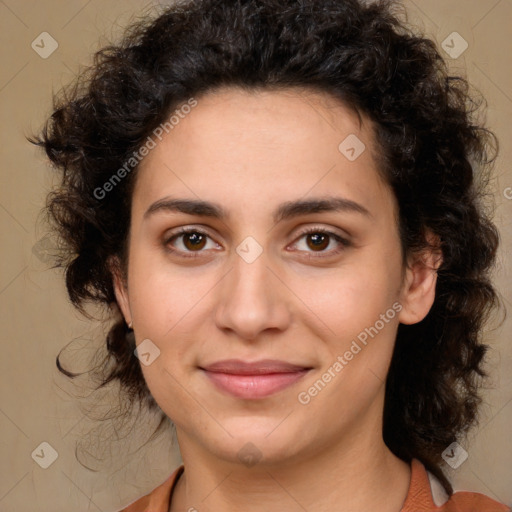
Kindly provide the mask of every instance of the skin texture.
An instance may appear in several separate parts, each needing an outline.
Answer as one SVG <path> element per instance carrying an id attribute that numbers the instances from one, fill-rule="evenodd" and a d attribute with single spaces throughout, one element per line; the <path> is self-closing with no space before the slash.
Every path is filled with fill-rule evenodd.
<path id="1" fill-rule="evenodd" d="M 334 98 L 310 90 L 246 91 L 226 87 L 199 98 L 197 106 L 147 155 L 139 167 L 132 203 L 127 283 L 114 274 L 116 296 L 127 323 L 132 321 L 137 344 L 148 338 L 160 349 L 160 356 L 142 369 L 149 388 L 160 407 L 175 423 L 185 470 L 177 485 L 170 510 L 228 511 L 287 511 L 362 510 L 399 511 L 407 493 L 410 477 L 409 466 L 393 455 L 383 442 L 381 430 L 385 380 L 399 323 L 416 323 L 426 316 L 434 300 L 436 278 L 434 254 L 428 251 L 402 262 L 395 197 L 376 171 L 379 151 L 374 145 L 371 122 L 363 116 L 361 125 L 356 114 Z M 270 357 L 313 368 L 302 380 L 264 399 L 244 400 L 218 391 L 198 367 L 231 357 L 251 361 Z M 273 212 L 283 201 L 339 196 L 361 204 L 370 214 L 348 211 L 312 213 L 274 223 Z M 299 403 L 298 394 L 309 389 L 349 348 L 360 332 L 375 324 L 397 301 L 402 309 L 306 404 Z M 218 202 L 230 215 L 222 220 L 161 210 L 145 218 L 144 213 L 154 202 L 168 196 Z M 199 250 L 184 235 L 167 243 L 179 253 L 169 253 L 165 243 L 180 226 L 204 230 L 209 235 Z M 337 147 L 349 134 L 355 134 L 367 148 L 354 162 L 347 159 Z M 346 248 L 331 236 L 319 250 L 302 231 L 311 227 L 325 229 L 350 241 Z M 235 248 L 250 235 L 264 251 L 250 264 L 240 257 Z M 250 441 L 262 458 L 250 467 L 238 458 L 239 450 Z M 202 251 L 195 259 L 178 255 L 195 253 Z"/>

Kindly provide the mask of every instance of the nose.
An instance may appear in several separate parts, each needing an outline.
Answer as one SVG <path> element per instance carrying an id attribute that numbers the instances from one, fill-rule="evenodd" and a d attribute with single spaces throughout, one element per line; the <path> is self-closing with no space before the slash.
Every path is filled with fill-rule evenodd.
<path id="1" fill-rule="evenodd" d="M 220 284 L 218 300 L 216 308 L 215 319 L 217 327 L 222 330 L 231 330 L 241 339 L 252 341 L 260 337 L 266 330 L 279 331 L 284 331 L 290 323 L 291 314 L 289 308 L 291 291 L 286 286 L 282 274 L 274 264 L 273 269 L 264 249 L 261 254 L 253 261 L 249 258 L 245 258 L 234 252 L 232 260 L 232 267 Z"/>

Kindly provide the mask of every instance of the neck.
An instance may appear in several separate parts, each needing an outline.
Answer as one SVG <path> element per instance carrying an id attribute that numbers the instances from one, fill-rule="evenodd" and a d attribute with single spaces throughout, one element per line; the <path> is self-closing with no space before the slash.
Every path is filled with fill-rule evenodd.
<path id="1" fill-rule="evenodd" d="M 375 421 L 373 425 L 360 426 L 336 444 L 329 442 L 322 448 L 318 447 L 307 456 L 302 454 L 276 464 L 261 461 L 249 468 L 239 462 L 222 460 L 203 450 L 182 431 L 177 429 L 179 443 L 185 469 L 174 490 L 170 512 L 192 511 L 211 512 L 215 511 L 232 512 L 241 510 L 252 512 L 264 510 L 268 512 L 280 511 L 315 512 L 330 510 L 353 512 L 364 510 L 378 510 L 382 512 L 399 512 L 406 498 L 410 482 L 410 466 L 391 453 L 382 440 L 381 431 L 381 421 Z"/>

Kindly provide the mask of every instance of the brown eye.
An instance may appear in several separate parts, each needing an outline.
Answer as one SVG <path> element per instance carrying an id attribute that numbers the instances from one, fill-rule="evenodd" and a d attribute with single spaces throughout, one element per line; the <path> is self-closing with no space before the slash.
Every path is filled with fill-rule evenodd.
<path id="1" fill-rule="evenodd" d="M 204 234 L 197 232 L 190 232 L 182 235 L 182 237 L 184 246 L 188 249 L 192 251 L 203 248 L 206 242 L 206 237 Z"/>
<path id="2" fill-rule="evenodd" d="M 211 237 L 205 232 L 196 228 L 182 228 L 176 233 L 174 233 L 167 237 L 163 243 L 164 247 L 172 253 L 176 253 L 180 256 L 187 257 L 197 257 L 201 255 Z M 214 247 L 217 246 L 217 244 L 213 244 Z"/>
<path id="3" fill-rule="evenodd" d="M 325 249 L 329 244 L 329 236 L 324 233 L 314 233 L 312 234 L 307 234 L 306 238 L 308 241 L 307 243 L 309 247 L 315 250 L 319 250 L 321 251 Z"/>
<path id="4" fill-rule="evenodd" d="M 305 239 L 304 247 L 303 249 L 298 241 L 295 245 L 299 250 L 299 252 L 304 252 L 308 258 L 335 256 L 351 245 L 349 241 L 337 234 L 322 228 L 310 228 L 302 233 L 299 238 L 299 240 Z M 331 246 L 335 246 L 330 250 L 325 250 Z M 318 253 L 316 256 L 316 254 L 312 256 L 311 253 Z"/>

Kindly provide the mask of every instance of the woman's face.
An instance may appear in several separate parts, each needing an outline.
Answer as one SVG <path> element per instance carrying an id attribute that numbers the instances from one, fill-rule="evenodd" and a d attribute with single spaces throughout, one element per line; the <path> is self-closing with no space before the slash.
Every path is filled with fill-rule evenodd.
<path id="1" fill-rule="evenodd" d="M 294 462 L 340 442 L 348 449 L 358 449 L 357 439 L 369 441 L 380 435 L 385 380 L 399 322 L 414 323 L 426 315 L 432 302 L 435 277 L 408 269 L 404 274 L 397 223 L 397 205 L 391 190 L 378 176 L 379 151 L 373 142 L 370 122 L 365 117 L 361 126 L 355 113 L 326 95 L 290 89 L 282 92 L 244 92 L 234 87 L 204 95 L 161 139 L 140 164 L 132 202 L 127 289 L 116 280 L 116 293 L 127 322 L 132 319 L 144 376 L 154 399 L 176 425 L 182 453 L 194 450 L 230 461 L 260 459 L 260 463 Z M 249 363 L 275 359 L 274 364 L 256 364 L 257 369 L 219 363 L 234 359 Z M 213 205 L 181 211 L 169 202 L 178 200 Z M 317 201 L 325 201 L 326 208 L 314 208 Z M 216 372 L 204 369 L 217 362 Z M 193 233 L 178 234 L 184 227 Z"/>

